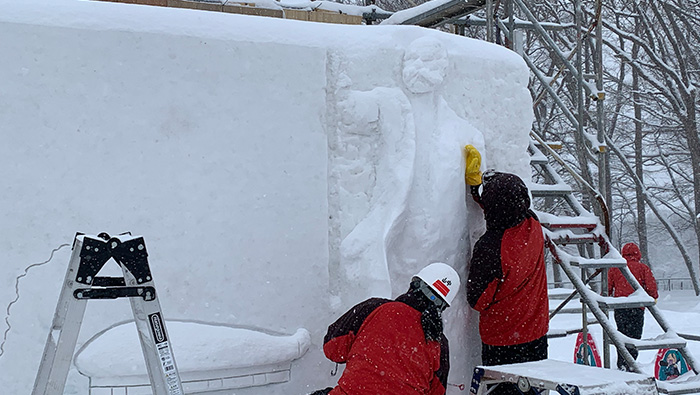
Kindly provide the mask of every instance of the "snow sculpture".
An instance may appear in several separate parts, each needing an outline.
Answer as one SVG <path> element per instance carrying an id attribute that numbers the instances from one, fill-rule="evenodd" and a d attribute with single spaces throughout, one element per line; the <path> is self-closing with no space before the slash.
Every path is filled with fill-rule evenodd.
<path id="1" fill-rule="evenodd" d="M 391 279 L 387 264 L 386 239 L 396 225 L 396 221 L 402 211 L 411 177 L 410 171 L 414 158 L 415 144 L 413 119 L 409 101 L 400 89 L 379 87 L 367 92 L 346 89 L 351 85 L 346 75 L 341 81 L 340 101 L 338 106 L 342 115 L 339 126 L 343 144 L 339 165 L 342 201 L 351 205 L 362 205 L 359 209 L 349 210 L 353 217 L 346 216 L 341 224 L 340 262 L 345 281 L 341 295 L 348 297 L 347 303 L 354 303 L 369 296 L 391 297 Z M 348 292 L 353 289 L 366 291 L 364 295 Z M 357 214 L 367 213 L 357 221 Z"/>
<path id="2" fill-rule="evenodd" d="M 369 90 L 351 89 L 352 81 L 342 72 L 334 92 L 338 114 L 334 140 L 331 135 L 331 192 L 330 201 L 336 200 L 336 207 L 331 212 L 339 229 L 329 240 L 339 239 L 337 268 L 339 275 L 330 277 L 343 279 L 332 287 L 340 289 L 336 303 L 344 308 L 371 296 L 392 297 L 404 292 L 413 274 L 430 261 L 448 262 L 465 278 L 471 243 L 468 229 L 482 227 L 480 210 L 465 194 L 462 147 L 471 143 L 486 153 L 482 132 L 452 110 L 445 99 L 443 83 L 447 76 L 450 64 L 449 54 L 441 42 L 431 37 L 422 37 L 411 42 L 404 54 L 395 87 L 380 87 Z M 478 338 L 470 312 L 462 298 L 457 298 L 455 305 L 445 313 L 446 333 L 451 340 L 453 351 L 451 363 L 455 372 L 469 371 L 480 351 L 468 339 Z M 470 217 L 467 204 L 478 213 Z M 467 380 L 456 373 L 455 380 Z M 331 58 L 331 64 L 340 60 Z"/>
<path id="3" fill-rule="evenodd" d="M 465 234 L 467 213 L 465 202 L 462 156 L 462 147 L 466 144 L 473 144 L 484 152 L 484 139 L 481 133 L 466 120 L 459 117 L 448 105 L 441 93 L 441 86 L 447 74 L 449 60 L 447 52 L 440 42 L 433 38 L 425 37 L 414 41 L 404 56 L 403 78 L 414 113 L 416 149 L 411 182 L 404 209 L 399 220 L 401 224 L 388 238 L 388 259 L 393 282 L 392 286 L 394 295 L 403 292 L 412 275 L 429 261 L 441 261 L 451 264 L 463 277 L 465 273 L 466 252 L 469 247 Z"/>
<path id="4" fill-rule="evenodd" d="M 483 135 L 467 121 L 457 116 L 441 95 L 440 88 L 447 74 L 449 63 L 447 51 L 437 39 L 425 37 L 413 41 L 404 55 L 401 76 L 404 87 L 379 87 L 368 91 L 350 90 L 352 83 L 346 75 L 339 79 L 336 96 L 339 119 L 336 132 L 341 136 L 338 140 L 336 164 L 340 198 L 340 271 L 344 278 L 341 294 L 345 306 L 371 296 L 390 297 L 404 291 L 412 275 L 429 261 L 443 261 L 453 264 L 464 275 L 465 250 L 469 247 L 464 234 L 467 215 L 464 198 L 464 185 L 460 163 L 461 149 L 465 144 L 473 144 L 484 150 Z M 364 290 L 365 294 L 359 296 L 357 290 Z"/>

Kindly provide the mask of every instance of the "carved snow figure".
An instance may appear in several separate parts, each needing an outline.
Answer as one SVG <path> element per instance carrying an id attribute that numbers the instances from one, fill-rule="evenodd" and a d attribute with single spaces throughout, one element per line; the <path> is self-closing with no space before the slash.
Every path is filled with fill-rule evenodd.
<path id="1" fill-rule="evenodd" d="M 443 82 L 450 66 L 448 52 L 435 38 L 423 37 L 411 43 L 403 58 L 401 72 L 402 88 L 379 87 L 368 91 L 352 90 L 349 77 L 341 78 L 335 93 L 339 115 L 336 130 L 339 136 L 330 146 L 336 153 L 335 162 L 330 165 L 337 184 L 330 198 L 339 202 L 335 221 L 339 223 L 338 269 L 342 280 L 336 283 L 340 307 L 347 308 L 354 300 L 372 297 L 390 298 L 403 292 L 403 287 L 425 261 L 443 261 L 465 274 L 470 246 L 468 229 L 482 227 L 480 209 L 470 201 L 477 210 L 475 218 L 470 218 L 465 201 L 462 148 L 466 144 L 472 144 L 484 151 L 484 137 L 472 124 L 455 113 L 443 96 Z M 478 350 L 459 349 L 469 336 L 476 337 L 476 320 L 470 318 L 465 301 L 458 298 L 450 312 L 445 315 L 446 333 L 456 341 L 452 368 L 457 372 L 467 371 L 478 357 Z M 356 213 L 351 219 L 345 211 Z M 469 378 L 455 375 L 461 381 Z"/>

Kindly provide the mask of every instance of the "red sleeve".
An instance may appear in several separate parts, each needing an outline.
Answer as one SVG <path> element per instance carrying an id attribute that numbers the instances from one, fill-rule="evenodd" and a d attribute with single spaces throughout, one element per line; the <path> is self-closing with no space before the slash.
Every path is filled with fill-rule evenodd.
<path id="1" fill-rule="evenodd" d="M 450 367 L 449 360 L 449 345 L 448 340 L 443 333 L 440 342 L 440 361 L 439 359 L 440 366 L 431 379 L 428 395 L 445 395 L 446 391 L 448 375 Z"/>
<path id="2" fill-rule="evenodd" d="M 655 299 L 658 299 L 658 290 L 656 281 L 650 268 L 646 265 L 644 265 L 644 282 L 643 287 L 648 294 Z"/>
<path id="3" fill-rule="evenodd" d="M 324 342 L 323 350 L 327 358 L 334 362 L 343 363 L 347 361 L 355 336 L 367 317 L 379 306 L 390 301 L 386 299 L 372 298 L 360 303 L 349 310 L 329 326 Z"/>
<path id="4" fill-rule="evenodd" d="M 428 394 L 429 395 L 445 395 L 446 393 L 446 389 L 435 375 L 431 381 L 430 386 L 430 388 Z"/>
<path id="5" fill-rule="evenodd" d="M 332 361 L 338 363 L 346 363 L 349 355 L 351 347 L 355 337 L 355 333 L 351 332 L 347 334 L 339 337 L 336 337 L 325 343 L 324 342 L 323 348 L 325 356 Z"/>
<path id="6" fill-rule="evenodd" d="M 614 277 L 613 273 L 615 269 L 614 268 L 609 270 L 608 271 L 608 286 L 607 295 L 609 296 L 613 296 L 614 282 Z"/>

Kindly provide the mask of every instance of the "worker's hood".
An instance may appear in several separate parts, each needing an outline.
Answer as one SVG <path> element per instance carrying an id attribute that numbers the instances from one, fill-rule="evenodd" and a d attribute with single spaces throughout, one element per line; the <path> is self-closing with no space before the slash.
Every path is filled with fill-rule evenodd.
<path id="1" fill-rule="evenodd" d="M 527 188 L 522 180 L 517 176 L 513 174 L 497 172 L 488 172 L 483 176 L 483 181 L 481 199 L 483 205 L 485 218 L 488 229 L 506 229 L 514 226 L 525 220 L 530 204 L 530 199 Z"/>
<path id="2" fill-rule="evenodd" d="M 641 252 L 638 246 L 635 243 L 631 242 L 624 245 L 622 249 L 622 256 L 628 261 L 634 261 L 638 262 L 641 261 Z"/>

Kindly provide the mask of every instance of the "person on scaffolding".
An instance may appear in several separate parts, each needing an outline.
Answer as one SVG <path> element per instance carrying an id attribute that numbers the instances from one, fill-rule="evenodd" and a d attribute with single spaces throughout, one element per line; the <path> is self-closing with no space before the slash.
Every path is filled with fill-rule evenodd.
<path id="1" fill-rule="evenodd" d="M 442 313 L 452 302 L 460 287 L 460 280 L 456 271 L 447 264 L 437 262 L 424 267 L 411 280 L 408 291 L 395 299 L 371 298 L 356 305 L 329 326 L 324 342 L 324 354 L 333 362 L 347 364 L 336 386 L 317 391 L 311 395 L 411 395 L 445 395 L 449 368 L 449 348 L 447 339 L 443 333 Z"/>
<path id="2" fill-rule="evenodd" d="M 658 299 L 658 292 L 656 280 L 650 268 L 645 264 L 641 262 L 642 256 L 639 247 L 634 243 L 628 243 L 623 246 L 621 253 L 627 262 L 627 266 L 633 275 L 647 294 L 655 299 Z M 614 310 L 614 318 L 619 332 L 626 336 L 636 339 L 641 339 L 643 330 L 645 309 L 643 306 L 639 308 L 620 309 Z M 611 268 L 608 274 L 608 296 L 623 297 L 628 296 L 635 291 L 618 268 Z M 617 364 L 618 369 L 628 371 L 630 370 L 629 363 L 618 353 Z M 638 354 L 637 348 L 627 347 L 627 349 L 636 361 Z"/>
<path id="3" fill-rule="evenodd" d="M 537 217 L 530 208 L 530 199 L 526 185 L 516 174 L 488 171 L 482 177 L 480 152 L 470 144 L 465 148 L 466 158 L 465 179 L 474 199 L 483 208 L 486 225 L 486 231 L 474 245 L 466 285 L 468 303 L 479 312 L 479 329 L 482 342 L 482 364 L 488 366 L 543 360 L 548 356 L 547 334 L 549 326 L 549 308 L 544 251 L 544 239 L 542 229 Z M 501 383 L 489 393 L 499 395 L 522 394 L 514 383 Z"/>

